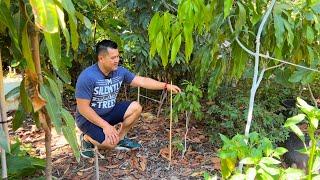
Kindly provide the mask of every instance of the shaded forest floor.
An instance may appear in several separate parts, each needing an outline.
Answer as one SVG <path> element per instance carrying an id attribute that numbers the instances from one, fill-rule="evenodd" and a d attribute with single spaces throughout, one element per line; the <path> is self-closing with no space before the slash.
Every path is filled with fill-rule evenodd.
<path id="1" fill-rule="evenodd" d="M 183 158 L 181 148 L 183 148 L 185 128 L 184 120 L 180 120 L 180 123 L 174 123 L 172 134 L 173 140 L 173 151 L 171 167 L 169 169 L 169 123 L 168 116 L 160 115 L 159 119 L 156 116 L 156 107 L 148 106 L 144 105 L 144 109 L 140 120 L 128 135 L 129 138 L 134 138 L 142 144 L 143 148 L 139 150 L 126 152 L 114 150 L 108 151 L 99 151 L 105 157 L 99 159 L 100 178 L 103 179 L 202 179 L 205 171 L 209 172 L 212 174 L 220 170 L 220 163 L 216 153 L 217 149 L 209 141 L 209 139 L 205 132 L 206 126 L 200 122 L 190 121 L 189 130 L 187 137 L 187 150 Z M 53 175 L 60 179 L 95 179 L 94 159 L 87 159 L 81 158 L 80 162 L 77 162 L 70 147 L 62 135 L 57 135 L 53 129 L 52 147 L 53 169 Z M 10 132 L 10 137 L 14 136 L 19 137 L 24 144 L 31 144 L 32 150 L 30 154 L 41 158 L 45 158 L 44 136 L 44 132 L 36 128 L 30 123 L 25 123 L 23 128 L 19 128 L 16 132 Z"/>

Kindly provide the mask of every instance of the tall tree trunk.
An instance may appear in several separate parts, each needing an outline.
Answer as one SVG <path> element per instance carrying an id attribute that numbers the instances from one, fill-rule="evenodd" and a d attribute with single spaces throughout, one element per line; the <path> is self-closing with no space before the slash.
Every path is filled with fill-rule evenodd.
<path id="1" fill-rule="evenodd" d="M 2 63 L 1 52 L 1 48 L 0 51 L 0 97 L 1 99 L 0 104 L 0 108 L 1 114 L 0 122 L 2 122 L 0 127 L 5 133 L 7 140 L 7 146 L 10 148 L 9 142 L 8 137 L 9 139 L 8 131 L 8 127 L 6 122 L 7 120 L 6 108 L 5 103 L 4 87 L 4 83 Z M 2 175 L 2 179 L 7 179 L 7 169 L 6 158 L 6 154 L 5 150 L 1 148 L 1 159 Z"/>
<path id="2" fill-rule="evenodd" d="M 52 178 L 52 168 L 51 147 L 51 122 L 47 115 L 46 116 L 46 112 L 43 107 L 39 112 L 39 118 L 41 125 L 45 132 L 45 138 L 46 158 L 46 178 L 47 180 L 51 180 Z M 39 32 L 37 28 L 38 27 L 33 26 L 31 35 L 32 49 L 32 53 L 33 59 L 38 77 L 39 82 L 38 85 L 38 89 L 40 86 L 43 82 L 43 78 L 41 72 L 40 54 L 39 49 Z"/>

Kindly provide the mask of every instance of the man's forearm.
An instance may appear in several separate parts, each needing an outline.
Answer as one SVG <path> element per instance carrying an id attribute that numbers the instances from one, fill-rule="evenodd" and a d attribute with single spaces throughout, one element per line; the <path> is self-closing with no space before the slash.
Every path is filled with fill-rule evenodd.
<path id="1" fill-rule="evenodd" d="M 88 120 L 94 124 L 102 128 L 108 126 L 109 124 L 109 123 L 101 118 L 91 107 L 86 107 L 88 108 L 79 108 L 79 110 L 80 114 L 86 118 Z"/>
<path id="2" fill-rule="evenodd" d="M 140 86 L 147 89 L 154 90 L 160 90 L 165 88 L 165 85 L 166 83 L 154 80 L 154 79 L 146 77 L 142 77 L 143 79 L 143 80 Z"/>

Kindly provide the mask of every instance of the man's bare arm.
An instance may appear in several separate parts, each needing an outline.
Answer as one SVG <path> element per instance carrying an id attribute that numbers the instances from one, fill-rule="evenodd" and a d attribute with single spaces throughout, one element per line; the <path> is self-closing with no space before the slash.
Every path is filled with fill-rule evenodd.
<path id="1" fill-rule="evenodd" d="M 107 127 L 105 126 L 110 126 L 109 123 L 104 120 L 91 108 L 90 104 L 90 100 L 85 99 L 81 99 L 77 98 L 76 100 L 77 102 L 77 106 L 79 113 L 83 116 L 88 120 L 98 126 L 102 128 Z"/>
<path id="2" fill-rule="evenodd" d="M 163 82 L 158 81 L 151 78 L 139 76 L 135 76 L 135 77 L 132 81 L 130 85 L 136 87 L 141 87 L 152 90 L 160 90 L 165 88 L 165 85 L 168 91 L 172 90 L 174 92 L 172 93 L 177 93 L 181 92 L 181 90 L 178 86 L 174 85 L 167 84 Z"/>

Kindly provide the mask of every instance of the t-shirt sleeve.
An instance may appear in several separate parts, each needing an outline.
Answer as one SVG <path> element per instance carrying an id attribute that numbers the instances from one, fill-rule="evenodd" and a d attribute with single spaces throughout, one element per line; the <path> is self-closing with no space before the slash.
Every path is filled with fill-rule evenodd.
<path id="1" fill-rule="evenodd" d="M 84 75 L 80 75 L 77 81 L 76 85 L 76 89 L 75 96 L 76 98 L 85 99 L 91 100 L 92 99 L 92 95 L 94 86 L 94 82 L 89 78 L 88 78 Z"/>
<path id="2" fill-rule="evenodd" d="M 127 69 L 125 68 L 123 68 L 124 74 L 124 81 L 126 84 L 130 84 L 134 78 L 135 76 L 135 74 L 134 74 Z"/>

